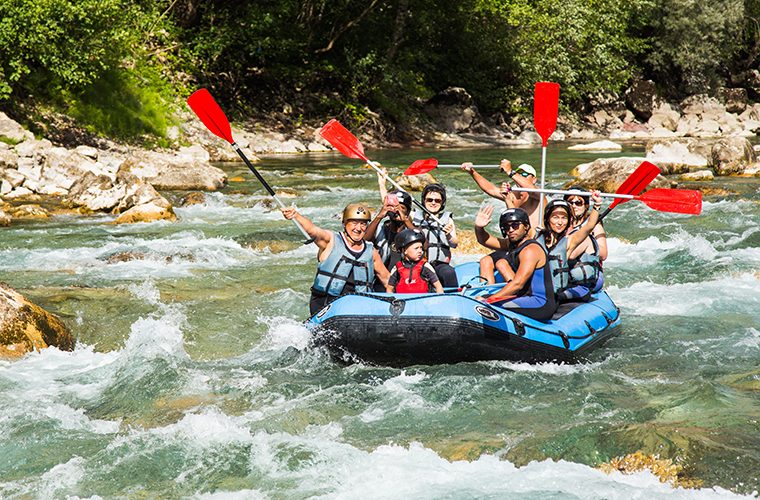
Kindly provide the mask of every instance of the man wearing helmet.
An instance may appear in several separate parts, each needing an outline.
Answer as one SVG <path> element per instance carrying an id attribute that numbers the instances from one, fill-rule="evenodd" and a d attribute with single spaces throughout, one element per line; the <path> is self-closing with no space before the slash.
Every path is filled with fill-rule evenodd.
<path id="1" fill-rule="evenodd" d="M 318 248 L 318 265 L 314 283 L 311 289 L 310 312 L 313 316 L 326 305 L 342 295 L 357 292 L 372 292 L 372 284 L 376 276 L 381 282 L 386 283 L 389 274 L 373 244 L 364 239 L 371 216 L 370 210 L 363 204 L 353 203 L 346 206 L 343 212 L 342 221 L 344 230 L 341 232 L 326 230 L 317 226 L 309 219 L 298 213 L 295 207 L 287 207 L 280 209 L 287 220 L 295 219 L 313 239 Z"/>
<path id="2" fill-rule="evenodd" d="M 386 289 L 387 293 L 428 293 L 432 287 L 438 293 L 443 293 L 443 288 L 434 269 L 424 258 L 424 246 L 427 240 L 425 236 L 421 231 L 414 229 L 404 229 L 396 236 L 394 244 L 402 256 L 400 261 L 392 268 Z"/>
<path id="3" fill-rule="evenodd" d="M 479 210 L 475 220 L 475 232 L 478 242 L 487 248 L 506 251 L 506 259 L 514 273 L 514 277 L 506 283 L 504 287 L 489 296 L 478 297 L 480 299 L 537 320 L 545 321 L 551 318 L 557 307 L 549 267 L 549 259 L 544 248 L 534 240 L 529 238 L 530 222 L 527 212 L 520 208 L 508 208 L 501 216 L 499 222 L 503 238 L 494 237 L 484 229 L 491 221 L 494 209 L 493 205 L 486 205 Z"/>
<path id="4" fill-rule="evenodd" d="M 397 234 L 406 228 L 413 229 L 414 225 L 410 216 L 412 203 L 412 197 L 404 191 L 397 190 L 386 194 L 383 199 L 383 206 L 367 228 L 364 239 L 373 243 L 379 254 L 382 261 L 387 269 L 392 269 L 402 257 L 392 244 Z M 384 283 L 375 282 L 375 291 L 385 291 Z"/>
<path id="5" fill-rule="evenodd" d="M 422 204 L 428 211 L 436 216 L 438 221 L 434 220 L 426 211 L 415 211 L 412 217 L 413 225 L 421 230 L 427 239 L 426 257 L 428 261 L 434 268 L 444 287 L 458 287 L 458 282 L 455 270 L 450 264 L 451 260 L 451 249 L 457 246 L 458 240 L 451 212 L 445 211 L 447 198 L 445 186 L 439 183 L 432 183 L 425 186 L 422 191 Z"/>
<path id="6" fill-rule="evenodd" d="M 577 230 L 571 231 L 571 222 L 573 218 L 573 212 L 569 203 L 562 199 L 551 200 L 546 207 L 544 217 L 544 228 L 536 238 L 539 243 L 547 252 L 549 257 L 553 288 L 555 293 L 566 299 L 583 297 L 566 297 L 564 293 L 573 287 L 571 280 L 571 273 L 572 267 L 568 257 L 588 238 L 598 221 L 599 215 L 598 211 L 601 205 L 601 197 L 599 191 L 591 191 L 591 197 L 593 208 L 586 224 L 579 226 Z M 588 295 L 588 289 L 584 295 Z"/>

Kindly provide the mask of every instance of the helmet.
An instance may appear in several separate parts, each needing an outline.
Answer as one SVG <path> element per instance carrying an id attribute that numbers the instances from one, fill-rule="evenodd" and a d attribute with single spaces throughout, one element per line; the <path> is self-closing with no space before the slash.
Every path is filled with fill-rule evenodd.
<path id="1" fill-rule="evenodd" d="M 397 250 L 401 253 L 405 249 L 410 245 L 414 243 L 419 242 L 424 244 L 427 240 L 424 234 L 417 230 L 407 228 L 398 233 L 395 238 L 394 243 Z"/>
<path id="2" fill-rule="evenodd" d="M 544 214 L 544 227 L 548 229 L 549 227 L 549 221 L 551 213 L 553 212 L 555 208 L 560 208 L 566 211 L 568 221 L 572 221 L 573 217 L 573 213 L 571 208 L 568 202 L 564 200 L 560 199 L 552 199 L 547 205 Z"/>
<path id="3" fill-rule="evenodd" d="M 502 213 L 499 220 L 499 225 L 503 236 L 506 237 L 507 233 L 508 225 L 511 222 L 517 222 L 525 224 L 528 227 L 530 227 L 530 220 L 526 211 L 521 208 L 509 208 Z"/>
<path id="4" fill-rule="evenodd" d="M 567 200 L 573 196 L 577 196 L 585 199 L 586 204 L 589 205 L 590 203 L 590 193 L 586 189 L 581 186 L 572 186 L 567 190 L 573 192 L 564 195 L 562 199 Z"/>
<path id="5" fill-rule="evenodd" d="M 371 214 L 370 209 L 363 204 L 359 203 L 351 203 L 346 206 L 343 211 L 342 219 L 342 223 L 345 224 L 349 220 L 356 220 L 371 221 Z"/>
<path id="6" fill-rule="evenodd" d="M 447 199 L 445 186 L 439 183 L 432 183 L 427 185 L 426 185 L 422 191 L 421 198 L 422 198 L 423 206 L 426 197 L 429 192 L 436 192 L 440 194 L 442 198 L 442 202 L 440 208 L 441 212 L 445 207 Z"/>
<path id="7" fill-rule="evenodd" d="M 390 194 L 395 194 L 399 201 L 399 203 L 405 206 L 407 210 L 407 213 L 411 213 L 412 203 L 412 199 L 410 194 L 404 191 L 400 190 L 396 190 L 391 192 Z"/>

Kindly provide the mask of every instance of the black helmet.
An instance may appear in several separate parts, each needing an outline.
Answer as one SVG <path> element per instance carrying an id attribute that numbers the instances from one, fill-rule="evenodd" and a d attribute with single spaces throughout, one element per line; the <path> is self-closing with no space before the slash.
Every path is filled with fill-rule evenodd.
<path id="1" fill-rule="evenodd" d="M 568 219 L 568 224 L 573 218 L 573 213 L 571 208 L 568 202 L 564 200 L 560 199 L 552 199 L 546 206 L 544 214 L 544 227 L 549 230 L 549 220 L 551 214 L 555 208 L 561 208 L 566 211 Z"/>
<path id="2" fill-rule="evenodd" d="M 445 186 L 439 183 L 433 183 L 426 185 L 422 191 L 421 198 L 424 206 L 425 199 L 428 193 L 432 191 L 440 194 L 442 198 L 442 202 L 440 208 L 441 211 L 444 210 L 447 201 L 446 190 Z"/>
<path id="3" fill-rule="evenodd" d="M 404 191 L 398 190 L 390 192 L 390 194 L 395 194 L 399 201 L 399 203 L 405 206 L 408 214 L 411 213 L 412 203 L 412 199 L 410 194 Z"/>
<path id="4" fill-rule="evenodd" d="M 394 244 L 398 252 L 403 252 L 405 248 L 414 243 L 419 242 L 424 244 L 426 242 L 426 238 L 420 231 L 412 229 L 407 228 L 398 233 L 395 238 Z"/>
<path id="5" fill-rule="evenodd" d="M 526 211 L 521 208 L 509 208 L 502 213 L 499 220 L 499 225 L 503 236 L 506 237 L 509 223 L 512 222 L 517 222 L 525 224 L 528 227 L 530 227 L 530 220 Z"/>
<path id="6" fill-rule="evenodd" d="M 581 186 L 572 186 L 567 190 L 573 192 L 564 195 L 562 199 L 567 200 L 573 196 L 577 196 L 585 199 L 586 205 L 589 205 L 591 200 L 591 195 L 586 189 Z"/>

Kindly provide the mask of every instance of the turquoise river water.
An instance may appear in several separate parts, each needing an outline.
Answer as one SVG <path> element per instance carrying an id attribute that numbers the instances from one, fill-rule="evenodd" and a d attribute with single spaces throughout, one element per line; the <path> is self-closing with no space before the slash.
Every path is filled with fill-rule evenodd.
<path id="1" fill-rule="evenodd" d="M 13 362 L 0 360 L 0 497 L 23 498 L 101 497 L 194 498 L 726 498 L 758 495 L 760 462 L 760 181 L 749 179 L 721 179 L 716 183 L 730 194 L 706 196 L 702 216 L 687 216 L 654 211 L 635 201 L 620 206 L 606 219 L 611 254 L 606 264 L 607 291 L 623 312 L 623 331 L 579 365 L 490 362 L 398 368 L 336 364 L 323 352 L 308 347 L 309 332 L 303 326 L 315 263 L 315 247 L 301 245 L 299 232 L 279 214 L 243 164 L 228 164 L 227 173 L 246 178 L 208 196 L 205 203 L 176 209 L 180 222 L 113 226 L 113 216 L 62 216 L 0 228 L 0 278 L 64 320 L 79 340 L 74 353 L 49 349 Z M 379 206 L 375 173 L 334 153 L 263 158 L 261 173 L 321 227 L 339 228 L 339 211 L 347 202 L 364 200 Z M 381 151 L 369 153 L 396 174 L 415 159 L 436 155 L 443 162 L 495 163 L 503 157 L 540 166 L 540 149 Z M 699 489 L 672 488 L 648 473 L 606 475 L 594 466 L 637 450 L 676 460 L 690 476 L 703 482 Z M 485 199 L 465 173 L 439 170 L 435 176 L 450 187 L 449 200 L 460 230 L 471 230 L 475 212 Z M 574 153 L 552 143 L 548 156 L 548 185 L 563 186 L 572 166 L 600 155 Z M 477 260 L 478 254 L 458 254 L 455 261 Z M 183 193 L 167 193 L 175 202 Z M 499 180 L 494 170 L 483 174 Z"/>

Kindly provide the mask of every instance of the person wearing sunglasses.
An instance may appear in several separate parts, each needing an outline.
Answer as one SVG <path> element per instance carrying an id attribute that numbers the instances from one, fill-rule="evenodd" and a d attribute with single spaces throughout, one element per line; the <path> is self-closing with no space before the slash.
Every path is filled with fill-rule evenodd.
<path id="1" fill-rule="evenodd" d="M 436 216 L 440 222 L 436 221 L 426 212 L 420 210 L 413 213 L 412 221 L 414 226 L 420 229 L 427 239 L 426 251 L 427 261 L 432 265 L 444 287 L 458 287 L 458 282 L 455 270 L 450 264 L 452 255 L 451 249 L 457 246 L 458 240 L 452 214 L 445 210 L 447 198 L 446 187 L 439 183 L 432 183 L 424 186 L 421 197 L 423 205 L 427 211 Z"/>
<path id="2" fill-rule="evenodd" d="M 505 258 L 513 272 L 513 276 L 503 287 L 493 294 L 477 297 L 481 300 L 540 321 L 548 321 L 556 311 L 557 306 L 550 269 L 550 261 L 546 251 L 537 241 L 529 237 L 531 224 L 527 212 L 520 208 L 509 208 L 500 215 L 499 224 L 503 238 L 498 238 L 489 234 L 485 228 L 491 221 L 494 208 L 491 204 L 487 204 L 479 210 L 474 223 L 476 238 L 481 245 L 505 253 Z"/>
<path id="3" fill-rule="evenodd" d="M 601 290 L 604 284 L 603 263 L 608 254 L 606 232 L 600 220 L 594 227 L 590 234 L 569 256 L 570 276 L 570 287 L 560 294 L 560 301 L 587 300 L 591 293 Z M 572 212 L 572 220 L 569 235 L 578 230 L 589 221 L 588 209 L 591 199 L 589 192 L 579 186 L 572 186 L 563 198 L 570 205 Z"/>
<path id="4" fill-rule="evenodd" d="M 572 226 L 573 212 L 569 203 L 562 199 L 553 199 L 547 204 L 544 215 L 544 227 L 536 237 L 536 241 L 545 249 L 548 255 L 553 288 L 558 299 L 568 299 L 564 294 L 575 286 L 571 281 L 571 271 L 574 266 L 569 257 L 576 254 L 572 253 L 581 246 L 591 233 L 599 218 L 599 211 L 602 199 L 599 191 L 591 191 L 591 198 L 593 207 L 587 223 L 574 230 Z"/>

